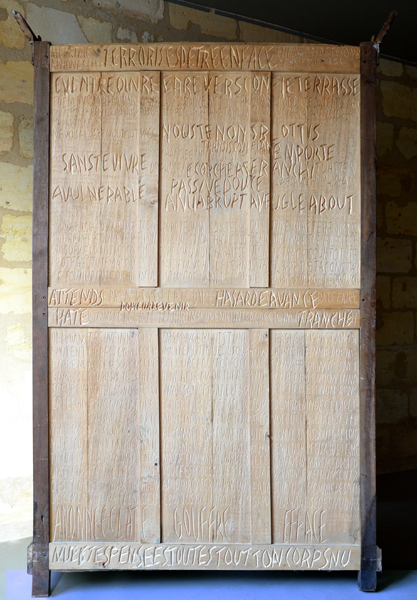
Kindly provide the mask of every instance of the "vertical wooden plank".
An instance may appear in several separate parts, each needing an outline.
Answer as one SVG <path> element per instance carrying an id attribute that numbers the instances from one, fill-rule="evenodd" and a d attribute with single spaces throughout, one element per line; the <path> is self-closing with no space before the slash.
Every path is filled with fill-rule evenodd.
<path id="1" fill-rule="evenodd" d="M 306 92 L 287 82 L 290 78 L 290 74 L 272 73 L 272 95 L 271 108 L 272 116 L 271 184 L 270 283 L 270 287 L 302 287 L 308 285 L 307 262 L 307 211 L 305 190 L 306 182 L 305 174 L 298 161 L 297 148 L 307 134 L 296 125 L 303 125 L 306 129 Z"/>
<path id="2" fill-rule="evenodd" d="M 271 74 L 251 72 L 250 126 L 250 170 L 251 174 L 250 181 L 250 234 L 249 287 L 269 287 L 269 238 L 270 216 L 270 183 L 271 109 Z"/>
<path id="3" fill-rule="evenodd" d="M 342 288 L 358 288 L 360 268 L 360 205 L 359 110 L 360 88 L 358 75 L 311 73 L 273 73 L 273 116 L 272 189 L 271 285 L 275 287 L 285 286 L 296 287 L 308 286 Z"/>
<path id="4" fill-rule="evenodd" d="M 51 512 L 50 525 L 52 542 L 83 541 L 90 539 L 85 516 L 88 496 L 87 483 L 87 390 L 88 386 L 87 375 L 87 330 L 73 329 L 50 329 L 50 447 L 51 451 L 50 464 L 51 490 L 50 494 Z"/>
<path id="5" fill-rule="evenodd" d="M 248 423 L 249 411 L 249 330 L 213 330 L 213 464 L 213 510 L 219 525 L 213 533 L 212 542 L 251 543 L 251 499 L 250 430 Z"/>
<path id="6" fill-rule="evenodd" d="M 213 469 L 212 360 L 212 332 L 201 330 L 169 330 L 160 330 L 161 390 L 160 388 L 161 432 L 162 542 L 188 543 L 212 541 L 213 537 L 225 536 L 223 516 L 213 502 L 212 478 L 218 475 Z"/>
<path id="7" fill-rule="evenodd" d="M 324 288 L 358 288 L 360 283 L 360 81 L 359 75 L 335 74 L 329 77 L 321 73 L 311 77 L 312 83 L 311 89 L 306 93 L 306 99 L 309 103 L 305 118 L 307 125 L 305 143 L 297 145 L 297 152 L 302 153 L 300 161 L 306 173 L 304 191 L 305 204 L 308 215 L 308 239 L 307 243 L 308 285 Z"/>
<path id="8" fill-rule="evenodd" d="M 376 72 L 379 50 L 379 46 L 374 43 L 361 43 L 361 191 L 362 201 L 361 224 L 361 319 L 360 342 L 360 423 L 361 441 L 360 454 L 361 484 L 361 543 L 362 547 L 361 568 L 359 575 L 359 587 L 364 591 L 372 591 L 376 589 L 377 581 L 376 575 L 377 561 L 376 532 L 376 474 L 375 451 L 375 329 L 376 307 L 376 90 L 377 79 Z"/>
<path id="9" fill-rule="evenodd" d="M 49 376 L 48 361 L 49 357 L 47 311 L 48 267 L 48 232 L 49 152 L 49 105 L 50 99 L 49 42 L 35 42 L 33 46 L 34 72 L 34 159 L 33 182 L 33 289 L 32 293 L 33 309 L 33 475 L 34 479 L 33 490 L 34 497 L 33 532 L 33 565 L 32 596 L 37 597 L 48 597 L 50 592 L 49 551 L 49 520 L 50 516 L 49 483 Z"/>
<path id="10" fill-rule="evenodd" d="M 99 200 L 90 208 L 89 221 L 96 217 L 100 227 L 98 252 L 99 264 L 98 268 L 99 284 L 104 285 L 118 284 L 127 285 L 138 285 L 138 207 L 144 192 L 140 190 L 139 181 L 140 155 L 139 155 L 140 73 L 123 72 L 116 76 L 112 73 L 104 73 L 100 74 L 101 106 L 101 135 L 100 188 L 102 196 L 98 193 Z"/>
<path id="11" fill-rule="evenodd" d="M 251 140 L 250 119 L 251 77 L 249 73 L 240 74 L 230 73 L 211 73 L 206 76 L 209 82 L 209 130 L 210 138 L 206 141 L 209 149 L 210 172 L 208 178 L 210 205 L 210 285 L 249 287 L 249 252 L 251 181 L 249 162 Z"/>
<path id="12" fill-rule="evenodd" d="M 160 121 L 160 73 L 141 72 L 140 109 L 140 146 L 139 171 L 140 175 L 139 184 L 138 231 L 138 286 L 158 286 L 158 229 L 159 209 L 158 202 L 159 180 L 159 143 Z"/>
<path id="13" fill-rule="evenodd" d="M 309 524 L 310 519 L 306 503 L 306 474 L 307 468 L 306 435 L 305 358 L 305 331 L 274 330 L 270 332 L 271 380 L 271 442 L 272 504 L 272 517 L 273 543 L 304 544 L 315 543 Z"/>
<path id="14" fill-rule="evenodd" d="M 105 272 L 109 272 L 109 266 L 102 267 L 106 255 L 101 255 L 100 238 L 100 205 L 107 202 L 105 191 L 101 186 L 101 176 L 103 157 L 101 150 L 101 113 L 102 93 L 98 92 L 100 73 L 83 72 L 72 75 L 53 73 L 51 79 L 51 146 L 50 169 L 50 253 L 49 257 L 50 277 L 50 286 L 91 285 L 97 284 L 106 279 Z M 113 164 L 107 160 L 105 164 Z"/>
<path id="15" fill-rule="evenodd" d="M 271 518 L 270 459 L 270 422 L 269 381 L 269 331 L 252 329 L 249 332 L 249 377 L 250 383 L 249 392 L 250 412 L 249 416 L 251 473 L 250 477 L 251 489 L 251 544 L 271 544 Z"/>
<path id="16" fill-rule="evenodd" d="M 311 518 L 311 524 L 316 543 L 358 545 L 360 540 L 359 471 L 359 331 L 306 331 L 306 409 L 307 456 L 307 505 Z"/>
<path id="17" fill-rule="evenodd" d="M 139 438 L 138 349 L 138 330 L 92 329 L 88 331 L 88 504 L 85 508 L 87 520 L 90 528 L 90 541 L 132 541 L 140 539 L 140 522 L 139 463 L 140 459 Z"/>
<path id="18" fill-rule="evenodd" d="M 140 540 L 147 543 L 160 543 L 160 458 L 159 435 L 160 422 L 159 407 L 159 342 L 157 329 L 142 329 L 138 331 L 139 392 L 140 412 L 139 429 L 140 467 L 140 493 L 141 523 Z"/>
<path id="19" fill-rule="evenodd" d="M 176 287 L 193 286 L 207 286 L 209 282 L 209 220 L 207 180 L 209 167 L 208 156 L 209 127 L 208 122 L 208 92 L 205 79 L 207 76 L 202 73 L 162 73 L 161 114 L 162 123 L 161 136 L 160 220 L 160 242 L 159 255 L 160 285 Z"/>

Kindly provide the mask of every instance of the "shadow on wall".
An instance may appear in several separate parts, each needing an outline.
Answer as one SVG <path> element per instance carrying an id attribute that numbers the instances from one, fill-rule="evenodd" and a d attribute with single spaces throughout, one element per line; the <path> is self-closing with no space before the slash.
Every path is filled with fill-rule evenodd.
<path id="1" fill-rule="evenodd" d="M 417 278 L 416 246 L 417 234 L 417 205 L 416 188 L 417 166 L 417 68 L 382 59 L 379 69 L 377 127 L 377 232 L 378 236 L 377 257 L 377 457 L 379 473 L 417 468 L 417 342 L 416 338 Z"/>

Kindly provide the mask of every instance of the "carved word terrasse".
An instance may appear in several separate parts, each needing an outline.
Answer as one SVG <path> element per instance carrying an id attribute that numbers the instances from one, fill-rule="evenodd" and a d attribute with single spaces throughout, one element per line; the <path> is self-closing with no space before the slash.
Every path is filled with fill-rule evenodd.
<path id="1" fill-rule="evenodd" d="M 51 544 L 51 557 L 50 568 L 59 570 L 63 568 L 80 569 L 101 568 L 106 569 L 205 568 L 267 569 L 274 570 L 282 569 L 307 570 L 356 569 L 359 562 L 359 547 L 329 546 L 316 547 L 310 546 L 270 545 L 261 546 L 237 545 L 220 545 L 204 544 L 183 546 L 174 544 L 152 545 L 131 543 L 127 544 L 87 544 L 79 543 L 77 544 Z"/>

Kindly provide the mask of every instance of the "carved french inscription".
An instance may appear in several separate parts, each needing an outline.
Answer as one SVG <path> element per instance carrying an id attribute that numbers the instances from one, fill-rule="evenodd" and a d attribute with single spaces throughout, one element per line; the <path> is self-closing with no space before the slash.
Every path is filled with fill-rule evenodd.
<path id="1" fill-rule="evenodd" d="M 209 133 L 208 116 L 208 90 L 204 83 L 204 75 L 198 74 L 192 76 L 201 89 L 199 94 L 193 92 L 189 76 L 182 73 L 171 74 L 163 72 L 161 83 L 161 103 L 162 125 L 161 137 L 160 222 L 160 281 L 162 286 L 207 286 L 209 282 L 209 212 L 206 208 L 208 194 L 205 173 L 195 172 L 196 165 L 208 165 L 208 153 L 207 142 Z M 189 172 L 183 173 L 186 162 L 190 164 Z"/>
<path id="2" fill-rule="evenodd" d="M 358 543 L 360 538 L 359 533 L 359 361 L 359 336 L 357 331 L 319 332 L 306 331 L 306 413 L 307 433 L 306 448 L 308 459 L 307 486 L 307 504 L 313 512 L 324 511 L 326 539 L 331 543 Z"/>
<path id="3" fill-rule="evenodd" d="M 209 124 L 215 135 L 209 141 L 210 164 L 225 166 L 232 161 L 237 165 L 235 177 L 230 178 L 224 168 L 219 178 L 211 178 L 215 188 L 208 194 L 213 200 L 213 207 L 210 213 L 210 255 L 209 259 L 210 277 L 210 285 L 225 285 L 248 286 L 248 271 L 249 245 L 248 216 L 250 211 L 251 179 L 239 166 L 249 162 L 251 138 L 250 120 L 251 92 L 253 81 L 252 77 L 229 74 L 217 76 L 224 81 L 223 93 L 209 93 Z M 240 91 L 238 85 L 246 79 L 246 83 Z"/>
<path id="4" fill-rule="evenodd" d="M 140 75 L 126 73 L 119 77 L 87 73 L 73 75 L 55 74 L 52 79 L 52 121 L 50 198 L 51 202 L 51 240 L 50 277 L 51 283 L 66 284 L 137 284 L 137 223 L 138 205 L 145 192 L 139 185 L 139 115 Z"/>
<path id="5" fill-rule="evenodd" d="M 50 281 L 55 284 L 155 285 L 157 281 L 158 180 L 159 146 L 159 74 L 124 73 L 118 77 L 110 74 L 80 73 L 76 75 L 55 74 L 52 79 L 52 94 L 51 185 L 50 190 L 51 212 L 51 238 Z"/>
<path id="6" fill-rule="evenodd" d="M 160 334 L 161 368 L 161 458 L 163 478 L 162 485 L 162 541 L 189 542 L 212 541 L 213 537 L 225 536 L 226 516 L 213 504 L 212 495 L 213 442 L 212 407 L 212 375 L 213 365 L 211 332 L 191 331 L 162 330 Z"/>
<path id="7" fill-rule="evenodd" d="M 359 543 L 359 387 L 358 364 L 358 331 L 310 332 L 272 331 L 271 373 L 272 377 L 271 404 L 273 521 L 273 541 L 277 543 L 302 544 L 344 543 L 349 544 Z"/>
<path id="8" fill-rule="evenodd" d="M 93 519 L 88 520 L 86 516 L 88 500 L 88 472 L 87 412 L 88 394 L 87 365 L 88 361 L 87 348 L 87 330 L 50 330 L 49 341 L 51 350 L 50 359 L 50 441 L 51 459 L 50 466 L 51 488 L 51 515 L 50 519 L 51 533 L 51 541 L 56 542 L 91 539 L 88 534 L 92 535 Z M 86 526 L 90 522 L 90 531 L 86 532 Z"/>
<path id="9" fill-rule="evenodd" d="M 159 465 L 158 353 L 157 331 L 149 329 L 140 330 L 52 330 L 50 335 L 51 355 L 51 540 L 55 542 L 79 540 L 100 541 L 140 540 L 158 544 L 160 532 Z"/>
<path id="10" fill-rule="evenodd" d="M 297 44 L 286 45 L 282 44 L 183 44 L 178 44 L 138 44 L 97 46 L 93 45 L 53 46 L 51 50 L 51 71 L 80 71 L 89 70 L 94 71 L 171 70 L 192 71 L 196 70 L 255 71 L 314 71 L 359 73 L 359 47 Z"/>
<path id="11" fill-rule="evenodd" d="M 287 309 L 300 308 L 310 309 L 323 308 L 359 308 L 359 290 L 306 289 L 230 288 L 215 289 L 192 288 L 80 288 L 50 288 L 48 298 L 50 307 L 74 308 L 101 307 L 109 308 L 113 307 L 128 311 L 155 310 L 185 310 L 193 308 L 240 308 L 273 309 L 283 308 Z"/>
<path id="12" fill-rule="evenodd" d="M 226 44 L 178 44 L 83 45 L 52 47 L 49 286 L 50 365 L 51 529 L 51 569 L 267 569 L 311 570 L 356 569 L 360 566 L 359 438 L 360 221 L 360 84 L 358 48 L 322 45 Z"/>
<path id="13" fill-rule="evenodd" d="M 352 288 L 359 287 L 360 192 L 359 167 L 359 118 L 360 80 L 358 75 L 294 74 L 274 73 L 272 77 L 273 122 L 271 160 L 272 182 L 271 207 L 272 222 L 271 257 L 272 265 L 271 286 L 306 286 Z"/>
<path id="14" fill-rule="evenodd" d="M 310 514 L 306 505 L 306 474 L 307 468 L 306 445 L 305 376 L 305 331 L 271 331 L 271 420 L 272 474 L 273 536 L 273 543 L 319 543 L 323 541 L 316 536 L 317 532 L 310 524 Z M 287 523 L 289 515 L 294 513 L 300 515 L 300 521 L 295 529 Z"/>
<path id="15" fill-rule="evenodd" d="M 251 541 L 249 429 L 247 420 L 249 387 L 248 378 L 249 343 L 247 331 L 235 331 L 161 330 L 161 363 L 162 373 L 161 390 L 162 506 L 162 539 L 166 542 L 215 542 L 226 543 Z"/>
<path id="16" fill-rule="evenodd" d="M 57 308 L 49 308 L 49 326 L 54 327 L 174 327 L 187 328 L 191 327 L 210 328 L 216 327 L 245 328 L 319 329 L 358 329 L 360 320 L 360 311 L 348 309 L 317 309 L 293 310 L 277 309 L 271 310 L 257 309 L 259 310 L 237 308 L 233 310 L 216 308 L 212 309 L 191 309 L 187 307 L 181 307 L 177 310 L 164 310 L 164 303 L 157 303 L 144 309 L 136 310 L 130 310 L 122 308 L 85 308 L 81 309 Z"/>
<path id="17" fill-rule="evenodd" d="M 251 133 L 250 158 L 250 164 L 253 169 L 250 196 L 250 216 L 249 283 L 251 287 L 269 287 L 269 239 L 270 217 L 270 166 L 271 144 L 271 74 L 252 73 L 251 77 L 250 128 Z"/>
<path id="18" fill-rule="evenodd" d="M 108 570 L 185 569 L 279 570 L 358 570 L 360 563 L 360 546 L 305 545 L 301 546 L 276 544 L 272 545 L 212 544 L 166 544 L 152 545 L 133 543 L 85 544 L 73 543 L 71 544 L 50 544 L 50 569 L 55 570 Z"/>
<path id="19" fill-rule="evenodd" d="M 102 541 L 135 540 L 138 536 L 138 517 L 140 501 L 136 483 L 139 475 L 139 450 L 137 445 L 139 408 L 138 385 L 138 333 L 133 330 L 120 331 L 110 330 L 89 330 L 88 335 L 88 420 L 87 428 L 88 444 L 88 474 L 89 504 L 95 515 L 95 520 L 99 522 L 93 539 Z M 118 516 L 112 520 L 112 511 Z"/>

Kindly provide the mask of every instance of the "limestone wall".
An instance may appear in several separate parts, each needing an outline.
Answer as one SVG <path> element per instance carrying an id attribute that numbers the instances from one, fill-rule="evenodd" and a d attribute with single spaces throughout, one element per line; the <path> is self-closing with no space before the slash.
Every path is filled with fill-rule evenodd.
<path id="1" fill-rule="evenodd" d="M 22 13 L 36 33 L 55 44 L 85 42 L 105 43 L 167 41 L 308 42 L 303 39 L 274 30 L 217 15 L 212 11 L 202 11 L 159 0 L 40 0 L 29 2 L 22 0 L 0 0 L 0 353 L 0 452 L 3 459 L 0 463 L 0 540 L 31 536 L 32 484 L 31 431 L 31 264 L 33 68 L 30 63 L 30 47 L 11 15 L 12 8 Z M 417 203 L 414 199 L 417 147 L 417 69 L 383 60 L 380 72 L 380 94 L 378 120 L 379 202 L 378 322 L 378 402 L 379 470 L 386 471 L 417 467 L 417 346 L 414 314 L 417 309 Z"/>
<path id="2" fill-rule="evenodd" d="M 416 336 L 417 318 L 417 257 L 416 252 L 417 226 L 417 67 L 381 60 L 379 71 L 378 91 L 377 140 L 378 173 L 377 192 L 378 200 L 377 293 L 377 457 L 379 472 L 387 472 L 417 468 L 417 340 Z"/>

